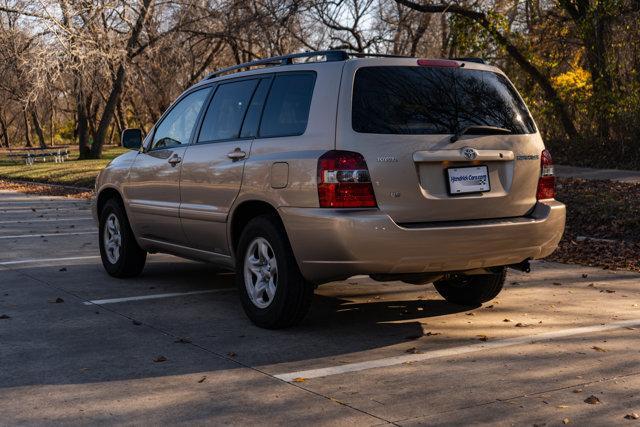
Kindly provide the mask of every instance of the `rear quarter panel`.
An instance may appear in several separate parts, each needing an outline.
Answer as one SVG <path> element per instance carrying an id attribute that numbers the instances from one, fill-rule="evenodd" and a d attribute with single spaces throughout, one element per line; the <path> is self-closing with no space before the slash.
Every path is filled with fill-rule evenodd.
<path id="1" fill-rule="evenodd" d="M 276 208 L 284 206 L 303 207 L 318 207 L 316 179 L 318 157 L 335 147 L 335 127 L 340 84 L 343 62 L 335 62 L 278 67 L 277 72 L 298 71 L 316 71 L 316 77 L 307 126 L 303 135 L 271 138 L 257 138 L 253 141 L 249 157 L 245 163 L 242 187 L 234 206 L 249 200 L 261 200 L 269 203 Z"/>

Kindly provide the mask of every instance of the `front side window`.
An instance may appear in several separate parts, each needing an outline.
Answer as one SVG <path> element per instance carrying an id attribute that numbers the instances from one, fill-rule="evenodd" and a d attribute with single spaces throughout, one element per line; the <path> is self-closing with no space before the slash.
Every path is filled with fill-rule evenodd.
<path id="1" fill-rule="evenodd" d="M 210 89 L 206 88 L 191 93 L 180 100 L 171 110 L 157 127 L 151 149 L 164 149 L 188 144 L 194 127 L 201 109 L 208 95 Z"/>
<path id="2" fill-rule="evenodd" d="M 471 126 L 488 126 L 506 128 L 513 134 L 535 133 L 535 126 L 524 104 L 513 87 L 503 75 L 487 71 L 454 68 L 387 66 L 383 67 L 363 67 L 356 72 L 353 94 L 352 113 L 352 126 L 355 132 L 383 134 L 452 134 Z"/>
<path id="3" fill-rule="evenodd" d="M 275 137 L 301 135 L 306 129 L 315 80 L 315 73 L 303 73 L 282 74 L 275 77 L 270 91 L 266 101 L 259 131 L 259 137 Z"/>
<path id="4" fill-rule="evenodd" d="M 213 97 L 203 121 L 202 127 L 198 138 L 198 142 L 209 142 L 222 140 L 235 139 L 240 136 L 240 131 L 244 117 L 255 89 L 258 83 L 257 79 L 226 83 L 219 86 L 216 91 Z"/>

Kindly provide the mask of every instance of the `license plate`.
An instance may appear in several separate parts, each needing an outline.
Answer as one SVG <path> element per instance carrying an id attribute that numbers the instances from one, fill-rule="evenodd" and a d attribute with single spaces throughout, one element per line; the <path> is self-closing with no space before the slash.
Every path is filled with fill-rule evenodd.
<path id="1" fill-rule="evenodd" d="M 446 171 L 448 183 L 449 194 L 454 195 L 458 194 L 477 193 L 490 191 L 490 186 L 488 170 L 488 166 L 475 166 L 471 167 L 449 168 Z"/>

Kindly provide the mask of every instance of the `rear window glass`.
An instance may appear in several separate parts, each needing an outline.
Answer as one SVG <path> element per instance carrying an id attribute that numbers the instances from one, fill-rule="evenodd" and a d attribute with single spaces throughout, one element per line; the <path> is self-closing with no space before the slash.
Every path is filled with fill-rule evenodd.
<path id="1" fill-rule="evenodd" d="M 492 72 L 459 68 L 412 67 L 362 67 L 356 73 L 353 93 L 352 116 L 352 126 L 355 132 L 385 134 L 452 134 L 471 126 L 491 126 L 509 129 L 513 134 L 535 133 L 535 126 L 523 102 L 505 76 Z"/>
<path id="2" fill-rule="evenodd" d="M 279 75 L 275 77 L 270 92 L 266 101 L 259 132 L 260 137 L 268 137 L 302 135 L 306 129 L 315 80 L 315 73 L 296 73 Z"/>

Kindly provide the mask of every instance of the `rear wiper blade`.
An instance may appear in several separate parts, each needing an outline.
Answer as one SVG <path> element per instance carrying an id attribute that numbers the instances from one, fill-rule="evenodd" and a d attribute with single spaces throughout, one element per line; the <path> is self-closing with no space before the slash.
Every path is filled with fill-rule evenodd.
<path id="1" fill-rule="evenodd" d="M 510 134 L 511 130 L 505 128 L 490 126 L 484 126 L 479 125 L 475 126 L 469 126 L 459 131 L 450 138 L 450 143 L 456 142 L 461 136 L 465 134 L 472 133 L 483 135 L 504 134 Z"/>

